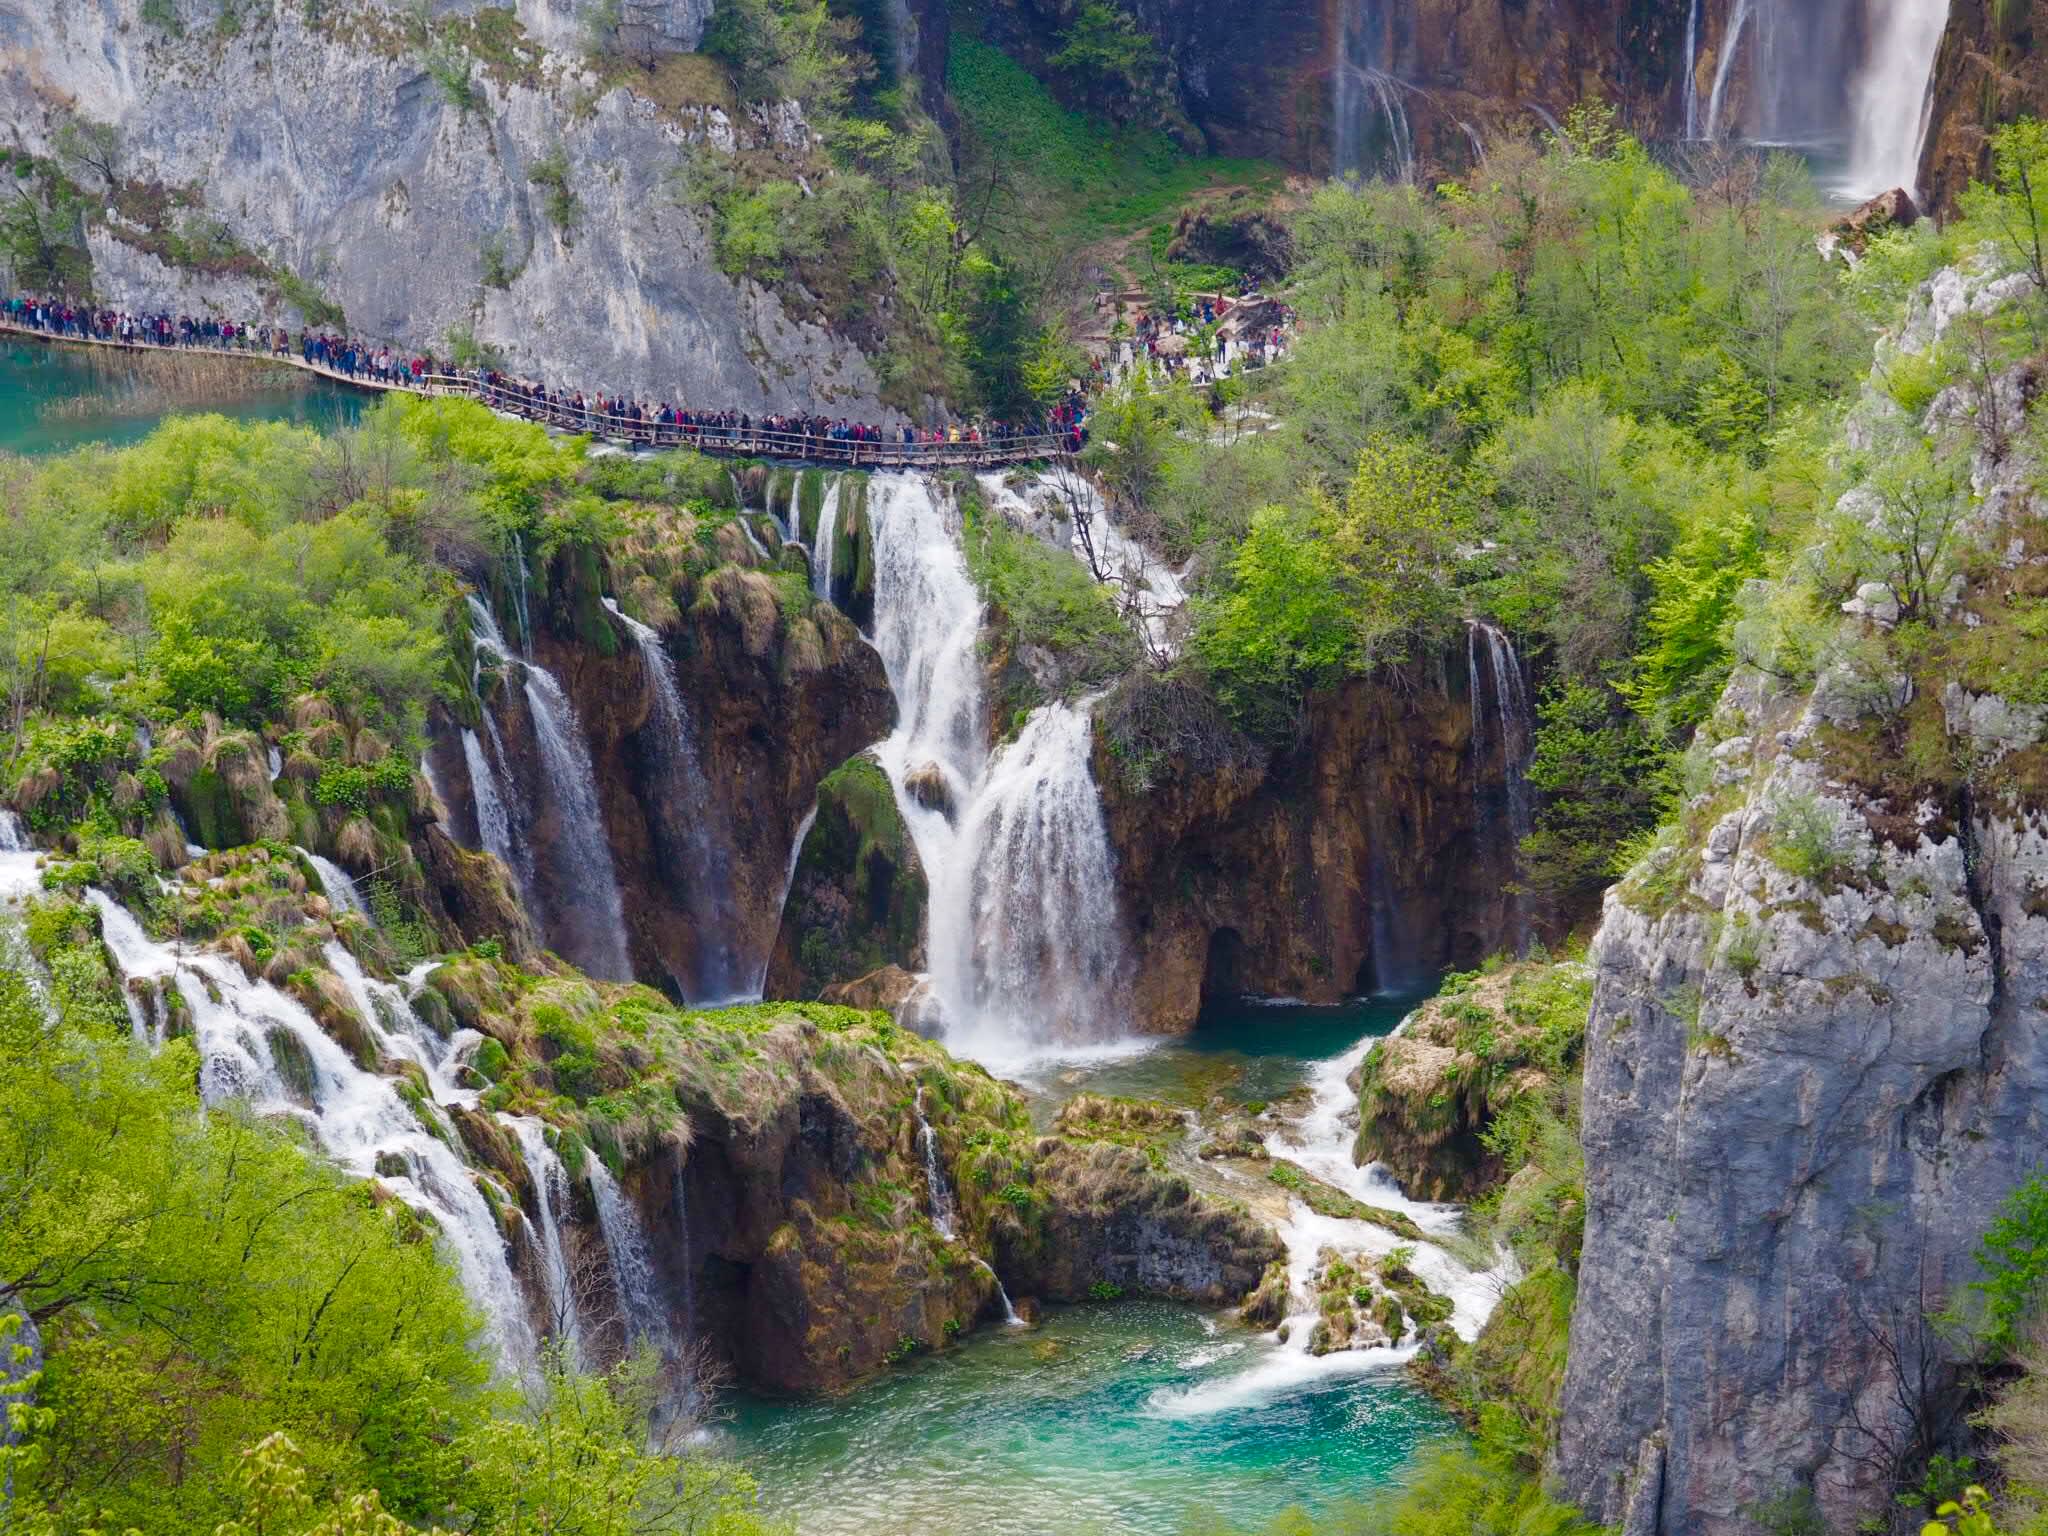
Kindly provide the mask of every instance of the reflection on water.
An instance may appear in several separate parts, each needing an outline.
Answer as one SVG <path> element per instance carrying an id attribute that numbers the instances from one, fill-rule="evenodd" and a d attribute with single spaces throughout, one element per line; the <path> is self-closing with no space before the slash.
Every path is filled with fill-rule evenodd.
<path id="1" fill-rule="evenodd" d="M 228 358 L 137 356 L 104 348 L 49 343 L 9 336 L 0 339 L 0 451 L 27 454 L 58 453 L 93 442 L 121 446 L 142 440 L 168 413 L 210 411 L 241 421 L 281 421 L 305 425 L 324 432 L 356 424 L 372 397 L 315 375 Z M 181 379 L 173 374 L 181 362 L 191 364 Z"/>

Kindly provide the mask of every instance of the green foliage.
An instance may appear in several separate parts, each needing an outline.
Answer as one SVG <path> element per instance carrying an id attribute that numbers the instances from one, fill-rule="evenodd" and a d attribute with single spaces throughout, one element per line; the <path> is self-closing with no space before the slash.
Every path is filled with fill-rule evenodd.
<path id="1" fill-rule="evenodd" d="M 312 282 L 288 270 L 271 273 L 270 281 L 285 304 L 298 311 L 305 325 L 314 328 L 346 328 L 346 316 L 342 307 L 328 297 Z"/>
<path id="2" fill-rule="evenodd" d="M 1133 664 L 1138 656 L 1136 636 L 1118 612 L 1109 588 L 1095 581 L 1085 567 L 1066 550 L 1054 548 L 1020 530 L 971 495 L 964 501 L 965 540 L 968 569 L 983 598 L 1002 613 L 1017 643 L 1050 650 L 1078 685 L 1106 680 Z"/>
<path id="3" fill-rule="evenodd" d="M 1203 606 L 1193 642 L 1219 698 L 1241 726 L 1256 733 L 1274 734 L 1306 694 L 1349 673 L 1398 662 L 1444 633 L 1456 610 L 1451 578 L 1457 543 L 1470 518 L 1451 467 L 1421 444 L 1377 436 L 1368 439 L 1341 503 L 1311 486 L 1305 508 L 1270 507 L 1257 512 L 1232 564 L 1228 594 Z"/>
<path id="4" fill-rule="evenodd" d="M 559 146 L 528 168 L 528 181 L 542 190 L 545 197 L 544 208 L 549 219 L 566 241 L 573 229 L 577 215 L 576 198 L 569 179 L 569 164 L 565 147 Z"/>
<path id="5" fill-rule="evenodd" d="M 1124 1288 L 1116 1283 L 1105 1280 L 1097 1280 L 1090 1285 L 1088 1294 L 1091 1300 L 1101 1303 L 1108 1303 L 1120 1300 L 1124 1294 Z"/>
<path id="6" fill-rule="evenodd" d="M 466 51 L 451 40 L 441 39 L 433 45 L 423 61 L 424 68 L 447 104 L 465 115 L 481 107 L 482 97 L 473 77 L 471 61 Z"/>
<path id="7" fill-rule="evenodd" d="M 1088 97 L 1118 121 L 1128 121 L 1137 102 L 1148 92 L 1161 61 L 1156 43 L 1129 15 L 1107 0 L 1085 0 L 1063 34 L 1060 47 L 1047 60 L 1049 66 L 1077 80 Z"/>
<path id="8" fill-rule="evenodd" d="M 1996 130 L 1990 137 L 1992 180 L 1989 185 L 1974 181 L 1958 201 L 1962 213 L 1972 231 L 1981 231 L 1996 240 L 2000 253 L 2028 275 L 2037 288 L 2048 289 L 2048 123 L 2027 117 Z"/>
<path id="9" fill-rule="evenodd" d="M 511 254 L 508 238 L 503 232 L 495 232 L 486 236 L 480 245 L 481 280 L 485 286 L 502 290 L 510 287 L 524 269 L 524 259 L 514 259 Z"/>
<path id="10" fill-rule="evenodd" d="M 1773 863 L 1790 873 L 1828 888 L 1839 884 L 1854 870 L 1855 848 L 1845 840 L 1838 820 L 1830 806 L 1811 793 L 1785 793 L 1771 805 L 1771 826 L 1766 851 Z"/>
<path id="11" fill-rule="evenodd" d="M 1978 1335 L 1984 1353 L 1995 1360 L 2014 1349 L 2021 1326 L 2038 1308 L 2048 1276 L 2048 1178 L 2038 1171 L 2031 1174 L 2007 1196 L 1986 1234 L 1976 1256 L 1984 1278 L 1971 1283 L 1971 1290 L 1982 1298 L 1983 1312 Z"/>
<path id="12" fill-rule="evenodd" d="M 1544 796 L 1533 833 L 1522 843 L 1522 863 L 1527 886 L 1545 899 L 1566 906 L 1583 899 L 1628 866 L 1616 858 L 1634 835 L 1652 828 L 1665 802 L 1667 753 L 1607 687 L 1566 678 L 1550 685 L 1538 698 L 1535 749 L 1527 771 L 1528 783 Z"/>

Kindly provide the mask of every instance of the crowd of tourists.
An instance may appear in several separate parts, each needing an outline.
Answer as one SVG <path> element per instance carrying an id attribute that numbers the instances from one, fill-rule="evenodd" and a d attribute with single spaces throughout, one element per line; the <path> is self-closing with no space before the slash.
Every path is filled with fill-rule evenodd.
<path id="1" fill-rule="evenodd" d="M 1033 421 L 969 421 L 921 428 L 907 422 L 884 425 L 812 414 L 755 414 L 742 410 L 701 410 L 667 402 L 568 390 L 487 367 L 460 367 L 427 353 L 415 354 L 323 331 L 246 325 L 212 316 L 137 313 L 17 296 L 0 300 L 0 322 L 45 334 L 128 345 L 268 354 L 362 383 L 427 392 L 471 394 L 493 408 L 567 430 L 650 447 L 689 446 L 731 453 L 864 463 L 913 460 L 942 462 L 1001 454 L 1077 452 L 1087 443 L 1086 395 L 1072 388 L 1040 419 Z"/>

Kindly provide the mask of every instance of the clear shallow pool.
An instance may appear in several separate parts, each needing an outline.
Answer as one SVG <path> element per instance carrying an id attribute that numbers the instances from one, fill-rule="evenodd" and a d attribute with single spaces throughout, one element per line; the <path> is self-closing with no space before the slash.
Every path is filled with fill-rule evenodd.
<path id="1" fill-rule="evenodd" d="M 984 1329 L 947 1351 L 908 1362 L 842 1399 L 805 1402 L 737 1401 L 724 1436 L 759 1476 L 770 1511 L 793 1519 L 801 1536 L 912 1532 L 941 1536 L 1124 1536 L 1259 1531 L 1291 1505 L 1327 1512 L 1400 1477 L 1419 1445 L 1455 1427 L 1384 1355 L 1309 1358 L 1221 1317 L 1170 1304 L 1137 1301 L 1051 1311 L 1038 1329 Z M 1203 1103 L 1216 1096 L 1238 1102 L 1274 1101 L 1303 1086 L 1312 1067 L 1394 1027 L 1415 999 L 1375 997 L 1331 1009 L 1246 1003 L 1217 1010 L 1189 1035 L 1144 1050 L 1080 1063 L 1005 1064 L 1040 1097 L 1043 1113 L 1079 1090 Z"/>
<path id="2" fill-rule="evenodd" d="M 265 367 L 232 359 L 205 360 L 231 381 L 223 392 L 210 397 L 203 381 L 187 380 L 174 398 L 165 392 L 161 358 L 151 355 L 136 359 L 110 349 L 48 343 L 0 336 L 0 451 L 24 454 L 60 453 L 93 442 L 120 446 L 140 441 L 170 412 L 215 412 L 241 421 L 288 421 L 326 432 L 356 424 L 370 397 L 295 369 Z"/>
<path id="3" fill-rule="evenodd" d="M 948 1353 L 913 1361 L 845 1399 L 796 1405 L 741 1401 L 726 1432 L 760 1479 L 769 1510 L 795 1520 L 800 1536 L 867 1536 L 895 1532 L 997 1536 L 1167 1536 L 1183 1530 L 1257 1532 L 1289 1506 L 1328 1511 L 1400 1475 L 1420 1443 L 1453 1429 L 1445 1415 L 1395 1372 L 1323 1375 L 1230 1412 L 1176 1413 L 1173 1396 L 1189 1382 L 1244 1371 L 1267 1348 L 1257 1336 L 1191 1309 L 1146 1301 L 1053 1311 L 1037 1330 L 985 1330 Z"/>

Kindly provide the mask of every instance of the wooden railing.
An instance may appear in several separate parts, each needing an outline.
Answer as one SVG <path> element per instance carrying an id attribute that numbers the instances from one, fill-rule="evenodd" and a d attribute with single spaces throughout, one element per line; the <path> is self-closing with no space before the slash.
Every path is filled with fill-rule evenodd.
<path id="1" fill-rule="evenodd" d="M 538 401 L 519 389 L 489 384 L 476 375 L 458 372 L 392 379 L 361 372 L 352 374 L 331 365 L 257 345 L 247 347 L 121 340 L 0 321 L 0 331 L 48 342 L 102 347 L 120 352 L 220 356 L 287 366 L 351 387 L 376 392 L 403 392 L 427 397 L 456 396 L 476 399 L 493 409 L 551 427 L 632 448 L 684 448 L 733 458 L 764 458 L 866 468 L 973 468 L 1040 461 L 1072 452 L 1073 438 L 1067 433 L 1016 435 L 981 441 L 863 441 L 802 433 L 772 432 L 758 426 L 746 428 L 639 420 L 622 413 L 582 409 L 557 401 Z"/>

